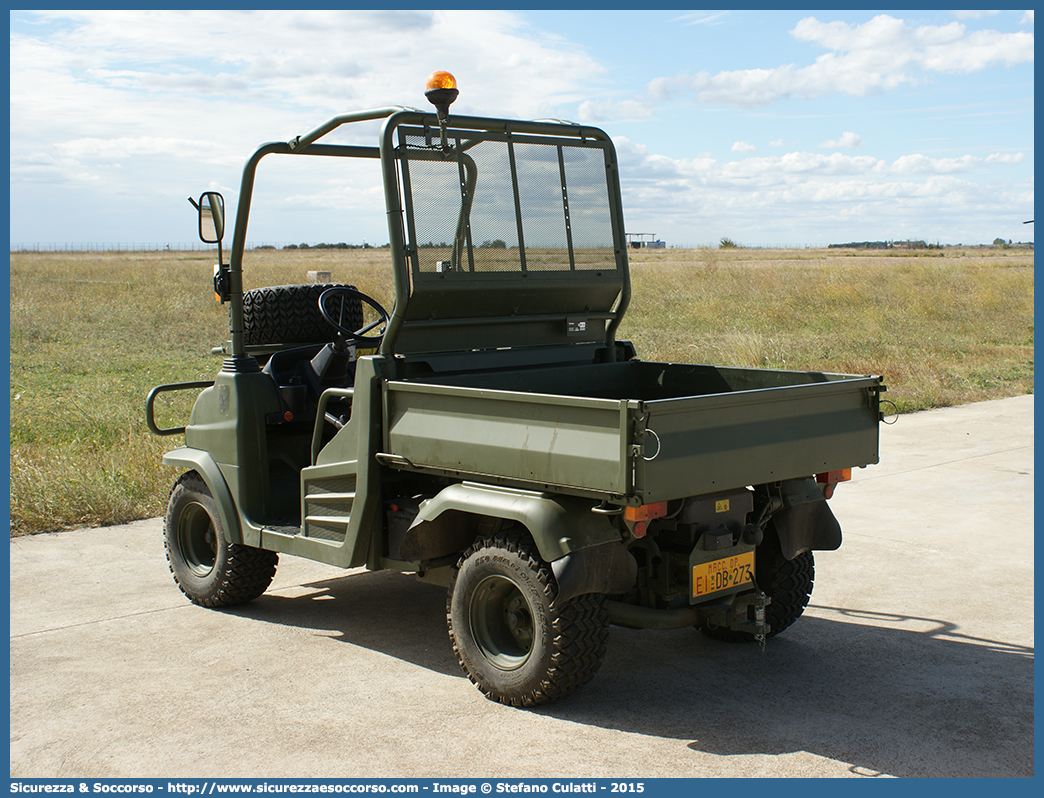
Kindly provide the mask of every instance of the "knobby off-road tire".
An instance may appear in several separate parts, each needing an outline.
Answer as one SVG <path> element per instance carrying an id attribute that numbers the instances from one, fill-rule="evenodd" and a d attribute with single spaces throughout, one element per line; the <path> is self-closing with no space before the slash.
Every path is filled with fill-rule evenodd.
<path id="1" fill-rule="evenodd" d="M 335 333 L 320 313 L 318 306 L 318 298 L 326 290 L 343 284 L 310 284 L 267 287 L 245 291 L 243 295 L 243 311 L 244 341 L 246 345 L 260 345 L 280 343 L 297 344 L 326 342 L 334 340 Z M 346 326 L 354 325 L 353 330 L 363 327 L 363 310 L 360 302 L 356 300 L 349 309 Z"/>
<path id="2" fill-rule="evenodd" d="M 263 594 L 273 579 L 278 561 L 277 553 L 239 544 L 230 544 L 226 539 L 216 503 L 205 483 L 195 471 L 184 474 L 174 485 L 168 503 L 165 519 L 165 546 L 168 563 L 176 583 L 184 594 L 195 604 L 211 608 L 245 603 Z"/>
<path id="3" fill-rule="evenodd" d="M 463 670 L 488 698 L 516 707 L 529 707 L 559 699 L 588 682 L 600 667 L 606 649 L 609 623 L 604 594 L 585 594 L 563 602 L 556 602 L 558 587 L 550 566 L 541 558 L 531 537 L 526 532 L 513 530 L 478 541 L 461 557 L 451 576 L 447 605 L 447 620 L 451 642 Z"/>
<path id="4" fill-rule="evenodd" d="M 766 619 L 771 628 L 768 638 L 776 636 L 793 624 L 802 614 L 810 599 L 814 584 L 814 557 L 811 551 L 803 553 L 789 561 L 782 555 L 776 534 L 770 529 L 764 541 L 756 550 L 755 575 L 757 585 L 770 597 L 771 602 L 766 609 Z M 714 639 L 732 642 L 749 642 L 755 639 L 753 634 L 717 627 L 713 628 L 704 626 L 700 631 Z"/>

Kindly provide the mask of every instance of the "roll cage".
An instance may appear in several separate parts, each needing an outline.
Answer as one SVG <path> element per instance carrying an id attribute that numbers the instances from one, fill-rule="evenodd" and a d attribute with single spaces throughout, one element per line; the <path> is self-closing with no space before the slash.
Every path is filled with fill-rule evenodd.
<path id="1" fill-rule="evenodd" d="M 242 265 L 256 170 L 261 160 L 271 154 L 379 159 L 385 194 L 395 296 L 389 324 L 379 352 L 386 355 L 512 347 L 604 343 L 609 360 L 615 356 L 615 335 L 628 305 L 630 289 L 616 154 L 610 138 L 600 129 L 554 121 L 523 121 L 453 115 L 441 125 L 436 115 L 402 107 L 388 107 L 339 115 L 302 137 L 261 145 L 247 161 L 242 178 L 228 269 L 232 357 L 248 355 L 243 336 Z M 320 143 L 321 139 L 342 125 L 384 119 L 378 147 Z"/>

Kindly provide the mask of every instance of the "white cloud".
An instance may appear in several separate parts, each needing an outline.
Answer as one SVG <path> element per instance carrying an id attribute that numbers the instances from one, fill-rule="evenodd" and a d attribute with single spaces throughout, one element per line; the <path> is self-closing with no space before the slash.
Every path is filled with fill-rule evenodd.
<path id="1" fill-rule="evenodd" d="M 857 64 L 885 69 L 898 74 L 910 66 L 927 71 L 956 72 L 978 71 L 990 66 L 1033 62 L 1033 35 L 1021 32 L 1006 34 L 990 30 L 975 31 L 968 34 L 964 25 L 956 22 L 941 26 L 924 25 L 914 28 L 902 20 L 885 15 L 878 15 L 866 23 L 857 26 L 839 22 L 823 23 L 811 17 L 801 20 L 792 31 L 795 38 L 820 45 L 834 52 L 817 59 L 817 63 L 828 57 L 838 61 L 847 60 L 850 66 Z M 968 49 L 974 50 L 975 54 L 969 58 Z M 847 55 L 834 56 L 839 51 Z"/>
<path id="2" fill-rule="evenodd" d="M 871 156 L 794 152 L 779 156 L 750 158 L 722 163 L 708 156 L 672 160 L 649 152 L 644 146 L 616 138 L 629 223 L 661 232 L 671 244 L 713 244 L 721 235 L 732 235 L 739 226 L 760 236 L 744 243 L 822 244 L 853 240 L 913 237 L 967 243 L 992 240 L 998 219 L 1008 218 L 1017 207 L 1033 212 L 1033 184 L 987 183 L 969 178 L 968 173 L 1000 156 L 935 159 L 923 155 L 900 158 L 891 164 Z"/>
<path id="3" fill-rule="evenodd" d="M 838 153 L 831 154 L 797 151 L 781 155 L 753 157 L 723 163 L 709 155 L 677 159 L 649 153 L 646 147 L 622 137 L 615 139 L 622 163 L 629 177 L 662 180 L 688 180 L 697 179 L 703 183 L 730 184 L 735 180 L 754 181 L 761 185 L 789 182 L 793 178 L 849 176 L 853 175 L 876 179 L 890 175 L 924 174 L 933 175 L 971 171 L 985 164 L 1015 165 L 1025 160 L 1024 153 L 994 154 L 984 158 L 970 154 L 955 158 L 934 158 L 921 154 L 903 155 L 891 163 L 870 155 L 857 156 Z"/>
<path id="4" fill-rule="evenodd" d="M 820 149 L 857 149 L 863 146 L 862 138 L 853 132 L 845 131 L 838 139 L 824 141 L 818 145 Z"/>
<path id="5" fill-rule="evenodd" d="M 588 55 L 551 34 L 536 35 L 517 15 L 496 11 L 444 11 L 346 12 L 278 11 L 234 12 L 69 10 L 12 13 L 37 24 L 17 26 L 10 35 L 10 121 L 12 178 L 27 172 L 26 155 L 43 150 L 55 160 L 44 170 L 36 165 L 33 180 L 58 182 L 109 175 L 109 191 L 135 193 L 150 190 L 143 168 L 130 168 L 131 159 L 158 155 L 176 156 L 160 167 L 148 167 L 153 186 L 166 179 L 200 186 L 214 163 L 235 164 L 237 173 L 251 150 L 265 140 L 286 140 L 309 131 L 320 121 L 347 110 L 398 104 L 428 108 L 423 95 L 424 80 L 433 68 L 448 68 L 457 77 L 461 92 L 453 110 L 466 113 L 481 109 L 483 115 L 532 118 L 552 116 L 555 107 L 582 99 L 581 88 L 601 74 L 604 68 Z M 378 124 L 359 125 L 341 137 L 366 136 L 374 142 Z"/>
<path id="6" fill-rule="evenodd" d="M 989 155 L 985 159 L 985 163 L 997 163 L 1007 165 L 1012 165 L 1021 163 L 1025 161 L 1025 154 L 1021 152 L 1016 153 L 997 153 Z"/>
<path id="7" fill-rule="evenodd" d="M 579 104 L 577 113 L 578 121 L 593 124 L 602 124 L 613 121 L 630 121 L 646 119 L 653 114 L 653 106 L 650 101 L 640 98 L 633 98 L 628 100 L 616 101 L 607 100 L 603 101 L 595 101 L 585 100 Z"/>
<path id="8" fill-rule="evenodd" d="M 900 157 L 891 163 L 877 157 L 795 151 L 777 156 L 745 158 L 722 163 L 710 156 L 674 159 L 648 152 L 648 148 L 624 138 L 614 139 L 620 157 L 623 186 L 628 199 L 628 218 L 640 219 L 644 213 L 661 217 L 666 207 L 679 214 L 720 214 L 733 203 L 768 209 L 781 213 L 785 207 L 792 213 L 796 203 L 801 201 L 807 214 L 836 213 L 831 207 L 859 201 L 882 203 L 889 199 L 951 201 L 947 192 L 958 191 L 963 199 L 973 198 L 976 190 L 1007 196 L 1013 207 L 1026 204 L 1026 196 L 1032 196 L 1032 189 L 1016 196 L 1006 183 L 996 186 L 954 177 L 958 174 L 969 174 L 985 164 L 1015 164 L 1023 161 L 1023 153 L 982 157 L 970 155 L 938 159 L 919 154 Z M 887 205 L 881 205 L 877 212 L 891 212 Z"/>
<path id="9" fill-rule="evenodd" d="M 138 109 L 175 97 L 223 95 L 227 103 L 263 98 L 267 104 L 290 108 L 321 108 L 337 114 L 348 108 L 380 106 L 396 99 L 410 105 L 424 105 L 423 82 L 431 68 L 444 68 L 456 74 L 461 92 L 455 108 L 482 108 L 485 113 L 538 118 L 545 109 L 577 96 L 578 88 L 604 68 L 576 47 L 563 47 L 555 36 L 534 36 L 517 15 L 498 11 L 255 11 L 251 12 L 91 11 L 18 12 L 46 22 L 61 23 L 61 28 L 44 40 L 17 33 L 11 35 L 13 114 L 24 106 L 29 113 L 38 79 L 67 83 L 96 92 L 111 89 L 142 91 Z M 137 66 L 131 71 L 121 65 L 132 62 Z M 23 88 L 24 99 L 14 89 Z"/>
<path id="10" fill-rule="evenodd" d="M 169 138 L 143 137 L 132 138 L 128 137 L 111 139 L 82 138 L 56 144 L 56 149 L 66 156 L 79 159 L 88 158 L 112 159 L 133 155 L 190 155 L 195 158 L 199 152 L 209 147 L 210 143 L 206 141 Z"/>
<path id="11" fill-rule="evenodd" d="M 836 153 L 829 155 L 797 151 L 778 156 L 750 158 L 721 165 L 721 174 L 728 179 L 738 179 L 755 180 L 764 185 L 787 182 L 795 175 L 832 177 L 842 175 L 864 175 L 882 171 L 886 168 L 881 160 L 870 156 L 849 156 Z"/>
<path id="12" fill-rule="evenodd" d="M 860 26 L 803 19 L 792 35 L 824 50 L 812 63 L 661 78 L 642 95 L 631 95 L 646 79 L 596 100 L 607 73 L 604 64 L 559 34 L 530 28 L 523 17 L 507 12 L 322 12 L 18 11 L 11 16 L 41 23 L 12 25 L 10 66 L 11 192 L 21 200 L 12 210 L 12 236 L 54 235 L 137 236 L 187 241 L 193 228 L 184 197 L 205 187 L 222 189 L 233 208 L 243 163 L 257 144 L 305 133 L 333 114 L 392 102 L 427 108 L 421 89 L 428 71 L 445 67 L 456 74 L 462 91 L 454 112 L 529 118 L 577 115 L 577 121 L 593 123 L 652 120 L 656 99 L 693 91 L 698 99 L 743 107 L 833 92 L 859 95 L 932 78 L 931 71 L 968 71 L 999 64 L 1032 61 L 1032 30 L 1013 36 L 992 31 L 969 33 L 961 23 L 924 27 L 882 15 Z M 1033 151 L 1020 140 L 985 138 L 963 150 L 918 138 L 928 154 L 912 153 L 905 137 L 887 159 L 865 154 L 867 146 L 890 146 L 877 131 L 856 155 L 859 137 L 848 131 L 820 151 L 806 130 L 782 121 L 761 158 L 751 143 L 737 140 L 724 161 L 672 140 L 665 128 L 687 126 L 667 116 L 655 119 L 657 147 L 677 146 L 687 157 L 674 158 L 617 138 L 628 223 L 650 222 L 649 229 L 704 229 L 711 219 L 744 220 L 768 239 L 813 243 L 832 223 L 888 218 L 940 218 L 939 207 L 954 210 L 947 220 L 970 241 L 972 220 L 994 210 L 1032 209 L 1033 182 L 1017 164 L 1032 163 Z M 250 231 L 299 230 L 283 221 L 308 205 L 317 238 L 294 231 L 295 240 L 376 240 L 387 231 L 379 175 L 331 170 L 325 159 L 270 158 L 261 167 Z M 341 141 L 373 143 L 380 123 L 372 121 L 335 135 Z M 676 23 L 716 25 L 723 17 L 698 11 Z M 867 131 L 857 117 L 843 125 Z"/>
<path id="13" fill-rule="evenodd" d="M 883 13 L 862 24 L 854 25 L 838 21 L 824 23 L 811 16 L 800 20 L 790 32 L 795 39 L 819 46 L 827 51 L 805 67 L 788 64 L 769 69 L 761 68 L 656 78 L 647 84 L 647 93 L 653 100 L 664 100 L 680 95 L 693 95 L 699 102 L 746 107 L 765 106 L 784 99 L 811 99 L 834 93 L 863 96 L 918 82 L 926 72 L 970 73 L 994 66 L 1007 66 L 1034 61 L 1034 38 L 1031 32 L 1002 33 L 990 30 L 968 32 L 962 23 L 916 26 Z"/>
<path id="14" fill-rule="evenodd" d="M 1024 11 L 1022 16 L 1020 19 L 1020 24 L 1034 24 L 1034 10 L 1030 10 Z"/>
<path id="15" fill-rule="evenodd" d="M 981 158 L 969 155 L 958 158 L 933 159 L 921 154 L 912 154 L 899 157 L 892 165 L 890 171 L 896 174 L 947 174 L 959 172 L 965 172 L 982 162 Z"/>

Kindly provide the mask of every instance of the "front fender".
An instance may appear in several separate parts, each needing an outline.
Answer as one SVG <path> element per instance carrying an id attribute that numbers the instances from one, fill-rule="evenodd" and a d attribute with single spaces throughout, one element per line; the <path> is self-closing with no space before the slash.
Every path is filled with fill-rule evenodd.
<path id="1" fill-rule="evenodd" d="M 207 485 L 217 505 L 219 514 L 229 543 L 253 545 L 259 545 L 259 541 L 252 543 L 244 541 L 238 513 L 230 491 L 217 463 L 208 452 L 190 447 L 181 447 L 165 453 L 161 461 L 167 465 L 173 465 L 196 471 Z"/>

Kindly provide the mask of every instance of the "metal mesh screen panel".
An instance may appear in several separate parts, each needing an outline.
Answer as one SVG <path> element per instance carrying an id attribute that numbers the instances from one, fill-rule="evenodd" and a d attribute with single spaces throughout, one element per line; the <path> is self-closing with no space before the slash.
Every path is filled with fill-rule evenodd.
<path id="1" fill-rule="evenodd" d="M 534 271 L 570 269 L 570 256 L 568 243 L 564 193 L 561 186 L 561 172 L 557 146 L 522 143 L 514 146 L 520 208 L 526 251 L 527 268 Z"/>
<path id="2" fill-rule="evenodd" d="M 614 269 L 616 265 L 605 162 L 602 151 L 587 148 L 563 147 L 563 158 L 568 200 L 574 261 L 576 269 Z"/>
<path id="3" fill-rule="evenodd" d="M 471 209 L 470 222 L 474 270 L 480 272 L 518 272 L 522 268 L 508 148 L 505 142 L 484 141 L 468 150 L 467 154 L 474 160 L 476 173 L 475 186 Z"/>
<path id="4" fill-rule="evenodd" d="M 497 272 L 590 270 L 616 269 L 604 156 L 602 149 L 555 143 L 514 143 L 514 173 L 510 147 L 507 141 L 449 138 L 453 152 L 444 156 L 438 144 L 429 147 L 423 136 L 405 135 L 406 155 L 417 271 L 421 273 L 450 272 Z"/>
<path id="5" fill-rule="evenodd" d="M 436 151 L 425 147 L 423 138 L 409 136 L 406 145 L 418 148 L 416 153 L 408 150 L 408 154 L 417 156 L 410 159 L 408 164 L 412 206 L 415 225 L 412 242 L 417 249 L 417 263 L 419 272 L 437 272 L 439 263 L 450 261 L 453 252 L 461 206 L 461 186 L 457 160 L 429 160 L 420 158 L 420 153 L 432 154 Z"/>

